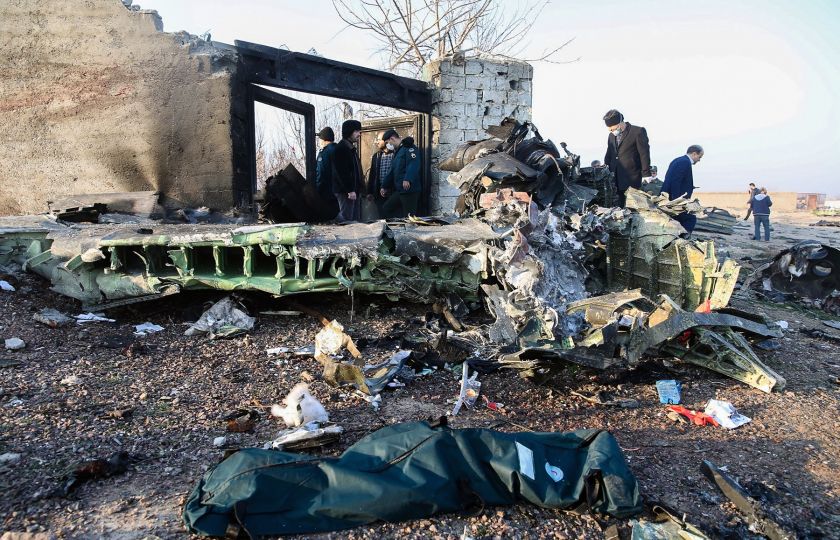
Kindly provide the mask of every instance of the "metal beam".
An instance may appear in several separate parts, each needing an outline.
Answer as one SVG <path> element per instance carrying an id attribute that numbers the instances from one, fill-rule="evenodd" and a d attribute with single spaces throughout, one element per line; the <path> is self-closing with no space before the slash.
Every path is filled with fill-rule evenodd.
<path id="1" fill-rule="evenodd" d="M 427 113 L 431 113 L 432 103 L 431 92 L 425 82 L 373 69 L 320 57 L 237 40 L 234 46 L 240 57 L 238 76 L 248 82 L 268 86 L 403 109 Z"/>

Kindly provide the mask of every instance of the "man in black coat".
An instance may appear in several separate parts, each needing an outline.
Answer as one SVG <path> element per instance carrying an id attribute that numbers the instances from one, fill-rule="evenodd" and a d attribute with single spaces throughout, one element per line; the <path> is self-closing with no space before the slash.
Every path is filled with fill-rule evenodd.
<path id="1" fill-rule="evenodd" d="M 607 112 L 603 118 L 610 131 L 608 138 L 608 146 L 604 161 L 614 175 L 619 198 L 619 206 L 624 207 L 626 200 L 626 191 L 630 186 L 640 190 L 642 183 L 642 177 L 650 177 L 650 148 L 647 134 L 644 127 L 634 126 L 624 120 L 623 114 L 614 109 Z"/>
<path id="2" fill-rule="evenodd" d="M 361 123 L 356 120 L 345 120 L 342 125 L 342 140 L 337 144 L 334 154 L 333 192 L 340 209 L 337 219 L 340 222 L 357 221 L 361 220 L 361 203 L 360 199 L 363 186 L 363 177 L 360 160 L 356 151 L 355 144 L 358 140 L 361 133 Z"/>

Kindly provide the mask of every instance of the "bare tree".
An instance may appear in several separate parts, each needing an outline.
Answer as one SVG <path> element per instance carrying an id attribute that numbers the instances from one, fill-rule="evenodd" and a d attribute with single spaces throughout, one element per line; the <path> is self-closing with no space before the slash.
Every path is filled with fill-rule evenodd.
<path id="1" fill-rule="evenodd" d="M 429 60 L 454 53 L 471 51 L 519 58 L 526 61 L 543 61 L 555 63 L 567 63 L 556 59 L 556 54 L 573 40 L 569 40 L 546 50 L 532 58 L 524 58 L 523 54 L 528 45 L 527 34 L 550 0 L 528 0 L 511 7 L 511 3 L 500 0 L 332 0 L 337 14 L 350 27 L 365 31 L 374 36 L 379 45 L 379 51 L 386 56 L 391 71 L 400 71 L 417 76 Z"/>

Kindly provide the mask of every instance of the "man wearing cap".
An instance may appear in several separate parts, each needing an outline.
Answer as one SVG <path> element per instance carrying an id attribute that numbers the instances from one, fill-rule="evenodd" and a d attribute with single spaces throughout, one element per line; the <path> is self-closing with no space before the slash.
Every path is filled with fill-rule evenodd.
<path id="1" fill-rule="evenodd" d="M 691 198 L 694 188 L 692 167 L 702 159 L 705 150 L 699 145 L 692 145 L 687 148 L 686 154 L 674 159 L 669 165 L 662 188 L 660 193 L 668 195 L 669 200 L 674 200 L 680 197 Z M 696 224 L 696 215 L 684 212 L 674 217 L 683 226 L 690 236 Z"/>
<path id="2" fill-rule="evenodd" d="M 360 161 L 355 146 L 361 133 L 361 122 L 352 119 L 342 122 L 342 139 L 336 146 L 334 154 L 334 165 L 333 186 L 332 190 L 339 205 L 339 212 L 336 219 L 340 222 L 357 221 L 361 220 L 361 206 L 359 198 L 363 185 L 363 176 Z"/>
<path id="3" fill-rule="evenodd" d="M 421 191 L 422 159 L 412 137 L 401 138 L 395 130 L 390 130 L 382 136 L 389 148 L 396 149 L 391 168 L 385 177 L 380 180 L 380 193 L 383 197 L 389 195 L 383 206 L 383 213 L 385 218 L 400 217 L 406 217 L 417 213 Z"/>
<path id="4" fill-rule="evenodd" d="M 650 168 L 650 150 L 648 136 L 644 127 L 634 126 L 624 120 L 623 114 L 613 108 L 605 114 L 603 119 L 610 132 L 608 138 L 608 145 L 604 163 L 615 176 L 615 182 L 619 196 L 619 206 L 624 207 L 626 200 L 626 191 L 630 186 L 640 190 L 642 183 L 642 177 L 649 177 L 651 173 Z"/>
<path id="5" fill-rule="evenodd" d="M 316 165 L 316 187 L 319 194 L 323 197 L 332 197 L 332 180 L 334 164 L 334 155 L 336 146 L 334 132 L 331 127 L 325 127 L 317 133 L 321 148 L 318 154 Z"/>

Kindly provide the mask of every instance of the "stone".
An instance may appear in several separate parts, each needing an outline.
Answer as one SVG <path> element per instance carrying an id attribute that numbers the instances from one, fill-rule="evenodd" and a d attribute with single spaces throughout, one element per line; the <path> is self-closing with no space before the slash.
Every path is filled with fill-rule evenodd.
<path id="1" fill-rule="evenodd" d="M 0 454 L 0 464 L 13 464 L 19 462 L 21 458 L 21 454 L 17 453 L 8 452 L 6 453 Z"/>
<path id="2" fill-rule="evenodd" d="M 13 338 L 5 339 L 5 348 L 8 350 L 20 350 L 26 347 L 26 343 L 20 338 L 15 337 Z"/>
<path id="3" fill-rule="evenodd" d="M 484 69 L 484 66 L 482 62 L 478 60 L 468 60 L 465 65 L 465 75 L 477 75 L 483 73 Z"/>

